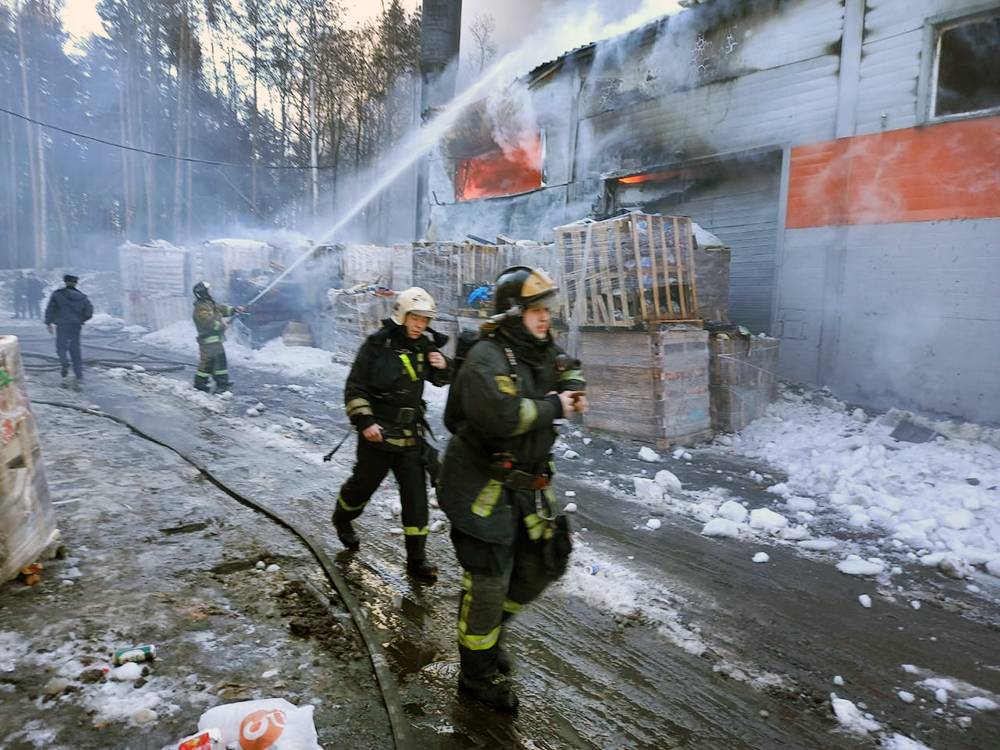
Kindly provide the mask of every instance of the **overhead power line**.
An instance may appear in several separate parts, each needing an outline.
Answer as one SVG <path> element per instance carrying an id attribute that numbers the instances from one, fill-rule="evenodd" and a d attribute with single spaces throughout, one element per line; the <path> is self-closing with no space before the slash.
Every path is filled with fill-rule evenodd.
<path id="1" fill-rule="evenodd" d="M 255 166 L 260 169 L 283 170 L 306 170 L 314 168 L 308 165 L 293 165 L 245 164 L 180 156 L 133 147 L 84 134 L 30 118 L 22 114 L 0 107 L 1 112 L 28 122 L 75 137 L 120 149 L 157 157 L 201 164 L 249 169 Z M 334 165 L 317 165 L 315 169 L 332 169 Z"/>

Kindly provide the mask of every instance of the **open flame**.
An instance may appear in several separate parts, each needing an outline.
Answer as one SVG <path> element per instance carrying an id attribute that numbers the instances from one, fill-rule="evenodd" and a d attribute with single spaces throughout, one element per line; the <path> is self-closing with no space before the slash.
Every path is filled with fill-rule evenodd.
<path id="1" fill-rule="evenodd" d="M 638 175 L 632 175 L 618 178 L 617 183 L 626 185 L 638 184 L 650 181 L 662 180 L 680 176 L 685 172 L 682 170 L 658 172 Z"/>
<path id="2" fill-rule="evenodd" d="M 532 139 L 515 147 L 497 148 L 471 158 L 460 158 L 456 160 L 455 181 L 455 196 L 457 201 L 465 201 L 478 198 L 508 195 L 533 190 L 542 187 L 542 150 L 540 134 Z"/>

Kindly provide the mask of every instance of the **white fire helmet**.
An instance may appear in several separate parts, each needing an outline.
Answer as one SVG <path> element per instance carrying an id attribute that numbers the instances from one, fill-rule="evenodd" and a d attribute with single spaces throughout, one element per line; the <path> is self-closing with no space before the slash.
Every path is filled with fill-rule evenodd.
<path id="1" fill-rule="evenodd" d="M 404 324 L 407 313 L 412 313 L 432 319 L 436 318 L 437 313 L 436 304 L 432 296 L 425 289 L 418 287 L 412 287 L 399 294 L 390 319 L 398 325 Z"/>

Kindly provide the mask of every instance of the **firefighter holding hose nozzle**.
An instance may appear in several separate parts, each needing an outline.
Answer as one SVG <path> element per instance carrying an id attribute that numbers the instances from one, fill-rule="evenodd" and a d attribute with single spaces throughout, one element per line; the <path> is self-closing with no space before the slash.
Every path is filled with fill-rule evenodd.
<path id="1" fill-rule="evenodd" d="M 226 354 L 223 344 L 228 323 L 225 319 L 246 311 L 244 306 L 235 307 L 219 303 L 211 298 L 211 285 L 205 281 L 200 281 L 192 287 L 195 298 L 193 313 L 193 321 L 196 328 L 199 347 L 199 363 L 195 376 L 193 386 L 202 392 L 209 392 L 210 379 L 214 378 L 217 393 L 229 391 L 232 385 L 229 375 Z"/>

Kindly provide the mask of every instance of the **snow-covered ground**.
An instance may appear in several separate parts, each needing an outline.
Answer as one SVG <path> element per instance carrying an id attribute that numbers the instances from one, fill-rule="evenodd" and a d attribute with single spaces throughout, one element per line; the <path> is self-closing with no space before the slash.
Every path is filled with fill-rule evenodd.
<path id="1" fill-rule="evenodd" d="M 709 536 L 785 541 L 807 551 L 827 551 L 849 547 L 852 540 L 870 552 L 869 556 L 844 555 L 837 567 L 846 574 L 877 575 L 889 569 L 881 555 L 938 568 L 952 578 L 975 578 L 978 571 L 1000 576 L 1000 431 L 976 425 L 935 421 L 897 410 L 873 416 L 820 393 L 782 386 L 778 399 L 756 420 L 738 434 L 718 436 L 708 447 L 675 450 L 666 458 L 643 448 L 638 457 L 659 465 L 684 464 L 715 454 L 737 455 L 760 466 L 749 471 L 749 479 L 774 495 L 774 507 L 755 507 L 726 488 L 732 477 L 721 477 L 718 489 L 686 493 L 673 473 L 662 468 L 653 478 L 635 477 L 636 499 L 652 507 L 661 506 L 684 511 L 706 523 L 702 533 Z M 915 424 L 934 435 L 925 442 L 908 442 L 891 436 L 901 423 Z M 821 525 L 826 534 L 818 539 L 812 527 Z M 773 482 L 774 473 L 788 477 L 784 482 Z"/>

